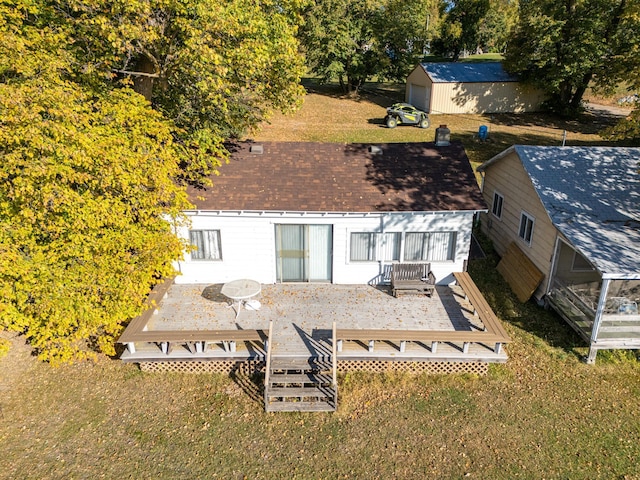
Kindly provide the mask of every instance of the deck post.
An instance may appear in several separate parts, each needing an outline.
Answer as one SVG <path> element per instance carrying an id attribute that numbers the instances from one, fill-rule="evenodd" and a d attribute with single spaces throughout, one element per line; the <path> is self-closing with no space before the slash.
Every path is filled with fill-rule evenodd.
<path id="1" fill-rule="evenodd" d="M 437 341 L 433 341 L 432 343 L 431 341 L 431 353 L 436 353 L 437 351 L 438 346 L 438 342 Z"/>
<path id="2" fill-rule="evenodd" d="M 374 340 L 370 340 L 368 346 L 369 353 L 374 351 L 374 346 L 375 342 Z"/>
<path id="3" fill-rule="evenodd" d="M 168 354 L 169 348 L 169 342 L 160 342 L 160 348 L 163 354 Z"/>
<path id="4" fill-rule="evenodd" d="M 135 347 L 135 343 L 133 342 L 128 342 L 126 345 L 129 353 L 134 354 L 136 351 Z"/>
<path id="5" fill-rule="evenodd" d="M 406 341 L 400 341 L 400 352 L 403 353 L 405 352 L 406 346 Z"/>
<path id="6" fill-rule="evenodd" d="M 463 345 L 463 352 L 464 354 L 468 354 L 469 352 L 469 348 L 470 342 L 464 342 Z"/>
<path id="7" fill-rule="evenodd" d="M 343 340 L 340 339 L 336 341 L 337 345 L 337 350 L 338 352 L 342 352 L 343 346 Z"/>
<path id="8" fill-rule="evenodd" d="M 236 352 L 236 341 L 233 341 L 233 340 L 229 342 L 229 347 L 231 352 Z"/>
<path id="9" fill-rule="evenodd" d="M 596 360 L 597 353 L 597 349 L 591 344 L 589 350 L 588 355 L 586 359 L 586 363 L 591 365 L 595 364 Z"/>
<path id="10" fill-rule="evenodd" d="M 495 345 L 494 351 L 496 354 L 500 354 L 502 350 L 502 343 L 498 342 Z"/>

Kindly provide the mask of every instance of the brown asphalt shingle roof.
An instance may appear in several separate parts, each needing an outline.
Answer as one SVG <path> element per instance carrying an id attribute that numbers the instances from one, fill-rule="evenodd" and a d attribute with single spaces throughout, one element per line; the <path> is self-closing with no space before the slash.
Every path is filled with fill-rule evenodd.
<path id="1" fill-rule="evenodd" d="M 347 144 L 288 142 L 262 142 L 263 154 L 249 153 L 250 142 L 235 145 L 229 163 L 220 167 L 220 176 L 212 176 L 213 186 L 201 190 L 190 186 L 188 190 L 191 202 L 200 210 L 344 212 L 381 212 L 486 210 L 486 206 L 463 147 L 457 141 L 446 147 L 435 147 L 434 143 L 375 144 L 382 150 L 381 154 L 370 154 L 368 144 Z"/>

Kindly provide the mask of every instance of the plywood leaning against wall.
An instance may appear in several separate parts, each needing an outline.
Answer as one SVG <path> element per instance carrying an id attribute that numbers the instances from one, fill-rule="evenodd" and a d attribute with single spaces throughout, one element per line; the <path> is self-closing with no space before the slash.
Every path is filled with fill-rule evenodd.
<path id="1" fill-rule="evenodd" d="M 544 277 L 544 275 L 522 251 L 514 242 L 511 242 L 497 267 L 498 272 L 503 276 L 516 295 L 519 301 L 526 302 L 531 296 L 540 284 Z"/>

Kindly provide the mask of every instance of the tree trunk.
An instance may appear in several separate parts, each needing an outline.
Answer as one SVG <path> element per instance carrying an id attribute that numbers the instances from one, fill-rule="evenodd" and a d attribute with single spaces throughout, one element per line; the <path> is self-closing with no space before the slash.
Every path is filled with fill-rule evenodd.
<path id="1" fill-rule="evenodd" d="M 581 84 L 579 85 L 574 93 L 570 103 L 570 107 L 572 111 L 577 111 L 580 106 L 581 101 L 585 92 L 588 87 L 593 75 L 592 71 L 583 76 Z"/>
<path id="2" fill-rule="evenodd" d="M 359 89 L 363 82 L 363 79 L 355 77 L 348 77 L 348 94 L 351 95 L 355 95 L 357 94 Z"/>
<path id="3" fill-rule="evenodd" d="M 155 78 L 147 75 L 139 75 L 133 77 L 133 87 L 136 92 L 144 96 L 149 101 L 153 100 L 152 99 L 153 90 Z M 147 56 L 140 56 L 135 64 L 135 70 L 140 72 L 152 74 L 157 72 L 154 64 Z"/>

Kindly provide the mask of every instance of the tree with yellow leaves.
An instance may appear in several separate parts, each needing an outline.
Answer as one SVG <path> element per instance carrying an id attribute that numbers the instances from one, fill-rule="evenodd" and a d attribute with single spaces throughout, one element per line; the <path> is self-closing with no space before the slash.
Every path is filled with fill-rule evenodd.
<path id="1" fill-rule="evenodd" d="M 0 0 L 0 328 L 23 332 L 43 360 L 57 363 L 92 357 L 97 350 L 111 355 L 123 323 L 141 312 L 148 289 L 173 271 L 172 262 L 180 257 L 186 246 L 173 232 L 184 219 L 181 212 L 189 206 L 181 181 L 198 181 L 224 160 L 224 140 L 256 125 L 274 108 L 292 108 L 299 100 L 299 59 L 295 43 L 288 45 L 294 26 L 272 2 L 230 1 L 221 6 L 211 0 L 147 2 Z M 142 76 L 146 60 L 158 60 L 148 77 L 154 79 L 148 100 L 134 89 L 144 90 L 135 79 Z M 273 21 L 261 16 L 267 7 L 273 8 Z M 153 46 L 162 53 L 150 53 Z M 280 54 L 269 57 L 275 48 Z"/>

